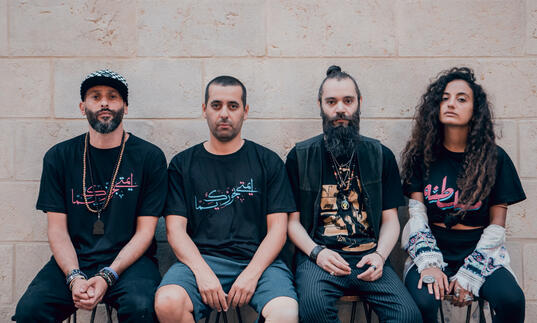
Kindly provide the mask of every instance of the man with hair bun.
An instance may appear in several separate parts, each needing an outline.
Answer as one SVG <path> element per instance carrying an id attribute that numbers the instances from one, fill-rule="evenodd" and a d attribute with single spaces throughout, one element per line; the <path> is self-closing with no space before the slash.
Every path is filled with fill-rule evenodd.
<path id="1" fill-rule="evenodd" d="M 166 159 L 162 151 L 154 145 L 124 130 L 123 117 L 128 111 L 128 86 L 124 77 L 107 69 L 90 73 L 80 85 L 80 112 L 89 120 L 88 132 L 54 146 L 44 155 L 40 189 L 36 208 L 47 214 L 48 226 L 48 240 L 53 256 L 37 275 L 19 301 L 13 321 L 22 322 L 61 322 L 78 309 L 92 310 L 102 301 L 116 308 L 119 322 L 156 322 L 153 306 L 154 294 L 161 278 L 155 257 L 156 244 L 154 234 L 158 219 L 164 207 L 167 189 Z"/>
<path id="2" fill-rule="evenodd" d="M 360 135 L 359 126 L 362 97 L 355 79 L 337 66 L 331 66 L 319 88 L 318 100 L 324 133 L 299 143 L 288 154 L 286 165 L 298 210 L 290 215 L 288 227 L 289 237 L 298 248 L 296 259 L 296 278 L 300 318 L 301 322 L 339 322 L 335 303 L 342 295 L 357 295 L 369 303 L 377 314 L 381 322 L 421 322 L 420 311 L 387 260 L 398 238 L 400 227 L 396 208 L 404 204 L 399 173 L 393 153 L 377 140 Z"/>

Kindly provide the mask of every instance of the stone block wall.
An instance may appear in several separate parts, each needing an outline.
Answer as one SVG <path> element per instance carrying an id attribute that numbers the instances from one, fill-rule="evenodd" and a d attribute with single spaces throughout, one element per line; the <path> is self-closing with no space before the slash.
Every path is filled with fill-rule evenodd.
<path id="1" fill-rule="evenodd" d="M 471 66 L 486 89 L 494 106 L 500 143 L 513 159 L 529 199 L 510 208 L 507 221 L 508 240 L 514 268 L 527 299 L 527 322 L 537 322 L 537 102 L 537 0 L 360 0 L 220 0 L 143 0 L 133 1 L 77 0 L 69 1 L 47 0 L 0 0 L 0 224 L 0 322 L 8 322 L 17 301 L 32 278 L 50 256 L 47 240 L 45 215 L 35 210 L 43 154 L 54 144 L 84 132 L 87 126 L 78 109 L 80 82 L 87 73 L 106 66 L 126 76 L 130 89 L 130 108 L 125 122 L 128 130 L 160 146 L 169 160 L 176 153 L 207 138 L 208 130 L 201 114 L 204 85 L 219 74 L 231 74 L 243 80 L 247 88 L 251 112 L 244 126 L 244 136 L 269 147 L 283 158 L 296 142 L 318 133 L 321 128 L 316 93 L 327 67 L 335 63 L 357 78 L 364 97 L 361 128 L 363 133 L 382 140 L 398 157 L 408 137 L 414 109 L 429 80 L 442 70 L 457 65 Z M 161 226 L 159 233 L 162 257 L 169 260 Z M 342 316 L 348 317 L 348 311 L 343 307 Z M 450 321 L 459 321 L 455 312 Z"/>

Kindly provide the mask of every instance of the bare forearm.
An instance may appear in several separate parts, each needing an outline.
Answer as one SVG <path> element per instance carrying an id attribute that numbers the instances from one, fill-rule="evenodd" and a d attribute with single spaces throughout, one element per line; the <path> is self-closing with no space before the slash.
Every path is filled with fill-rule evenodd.
<path id="1" fill-rule="evenodd" d="M 397 215 L 397 209 L 391 209 L 383 211 L 383 219 L 379 234 L 377 250 L 383 257 L 387 258 L 391 252 L 395 245 L 398 239 L 399 235 L 400 227 Z"/>
<path id="2" fill-rule="evenodd" d="M 311 238 L 305 229 L 299 221 L 300 213 L 295 212 L 290 214 L 288 228 L 288 232 L 290 240 L 294 243 L 297 248 L 298 248 L 308 256 L 316 245 L 316 244 Z"/>
<path id="3" fill-rule="evenodd" d="M 60 268 L 66 276 L 72 269 L 78 269 L 79 265 L 77 255 L 71 240 L 67 232 L 56 230 L 50 230 L 50 228 L 48 232 L 49 240 L 49 244 L 55 260 Z"/>
<path id="4" fill-rule="evenodd" d="M 255 277 L 259 278 L 267 267 L 274 261 L 280 252 L 284 245 L 286 240 L 286 232 L 285 228 L 274 229 L 269 231 L 258 248 L 250 262 L 245 271 L 252 273 Z"/>
<path id="5" fill-rule="evenodd" d="M 120 274 L 142 256 L 150 245 L 153 239 L 158 219 L 157 217 L 147 216 L 140 216 L 137 220 L 136 232 L 129 242 L 122 248 L 110 266 L 116 273 Z"/>
<path id="6" fill-rule="evenodd" d="M 199 250 L 192 240 L 188 235 L 185 229 L 177 227 L 170 227 L 168 224 L 167 229 L 167 239 L 174 253 L 179 260 L 186 265 L 193 271 L 195 275 L 201 270 L 206 270 L 210 268 L 201 255 Z"/>

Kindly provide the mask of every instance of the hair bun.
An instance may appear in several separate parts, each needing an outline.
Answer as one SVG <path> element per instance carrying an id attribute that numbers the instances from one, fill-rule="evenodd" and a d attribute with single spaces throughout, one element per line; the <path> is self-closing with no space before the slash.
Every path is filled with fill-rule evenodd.
<path id="1" fill-rule="evenodd" d="M 326 75 L 329 76 L 334 73 L 338 73 L 341 72 L 341 68 L 339 66 L 333 65 L 331 66 L 327 69 Z"/>

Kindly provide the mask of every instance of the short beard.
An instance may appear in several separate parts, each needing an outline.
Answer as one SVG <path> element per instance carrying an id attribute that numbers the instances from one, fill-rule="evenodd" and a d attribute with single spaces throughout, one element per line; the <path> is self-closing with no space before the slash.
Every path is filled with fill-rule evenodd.
<path id="1" fill-rule="evenodd" d="M 333 118 L 328 117 L 321 108 L 321 115 L 323 122 L 323 130 L 325 137 L 325 147 L 330 152 L 338 159 L 343 158 L 350 158 L 356 147 L 359 141 L 359 128 L 360 116 L 359 109 L 349 117 L 340 112 Z M 332 122 L 339 119 L 348 120 L 348 124 L 346 126 L 342 125 L 334 125 Z"/>
<path id="2" fill-rule="evenodd" d="M 85 107 L 85 111 L 86 117 L 91 127 L 96 131 L 102 134 L 107 134 L 113 131 L 121 124 L 124 114 L 124 105 L 121 109 L 115 112 L 107 108 L 100 109 L 100 110 L 94 113 Z M 97 115 L 102 111 L 106 111 L 112 114 L 112 118 L 107 121 L 103 122 L 98 119 Z"/>

